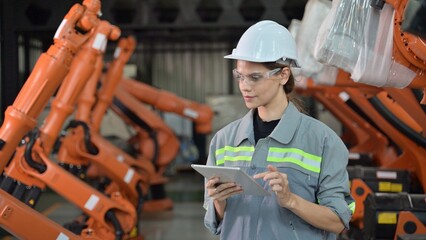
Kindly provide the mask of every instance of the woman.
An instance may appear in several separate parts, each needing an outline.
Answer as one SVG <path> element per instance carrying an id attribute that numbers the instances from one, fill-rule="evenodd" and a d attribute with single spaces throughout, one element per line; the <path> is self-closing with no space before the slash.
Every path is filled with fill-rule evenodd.
<path id="1" fill-rule="evenodd" d="M 298 239 L 302 240 L 321 239 L 336 239 L 336 235 L 349 227 L 349 222 L 354 209 L 354 202 L 350 195 L 347 170 L 348 151 L 339 137 L 324 124 L 300 112 L 289 96 L 295 86 L 290 66 L 298 66 L 295 41 L 286 28 L 272 21 L 261 21 L 249 28 L 242 36 L 233 52 L 224 58 L 237 60 L 233 75 L 238 83 L 246 105 L 251 110 L 244 117 L 231 123 L 216 133 L 211 142 L 207 165 L 228 166 L 239 166 L 273 194 L 266 197 L 244 195 L 241 187 L 234 183 L 220 183 L 219 177 L 206 180 L 205 202 L 204 206 L 207 211 L 204 219 L 206 227 L 215 234 L 220 234 L 221 239 L 243 240 L 250 239 Z"/>

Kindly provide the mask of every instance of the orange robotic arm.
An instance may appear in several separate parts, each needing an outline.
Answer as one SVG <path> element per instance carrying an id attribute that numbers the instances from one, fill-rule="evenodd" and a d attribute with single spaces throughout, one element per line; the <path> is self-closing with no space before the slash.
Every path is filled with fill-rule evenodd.
<path id="1" fill-rule="evenodd" d="M 209 106 L 180 98 L 174 94 L 166 91 L 157 89 L 141 82 L 129 79 L 123 79 L 120 83 L 124 90 L 143 102 L 153 106 L 161 111 L 172 112 L 188 118 L 195 122 L 196 126 L 195 128 L 198 133 L 206 134 L 211 132 L 212 128 L 213 111 Z"/>
<path id="2" fill-rule="evenodd" d="M 411 88 L 400 89 L 392 88 L 382 88 L 371 86 L 364 84 L 353 82 L 350 78 L 349 74 L 341 70 L 339 70 L 336 80 L 335 86 L 343 88 L 353 88 L 360 89 L 364 93 L 365 97 L 370 98 L 377 96 L 381 99 L 387 104 L 391 111 L 398 112 L 400 120 L 409 125 L 413 129 L 414 129 L 419 133 L 424 135 L 424 132 L 426 128 L 426 115 L 420 105 Z M 395 104 L 389 103 L 391 102 L 395 102 Z"/>
<path id="3" fill-rule="evenodd" d="M 86 84 L 78 100 L 78 106 L 75 114 L 75 118 L 80 120 L 84 122 L 91 123 L 90 116 L 91 116 L 92 108 L 96 101 L 95 95 L 97 87 L 100 77 L 102 73 L 102 69 L 104 65 L 102 56 L 98 56 L 95 66 L 94 71 L 90 78 Z"/>
<path id="4" fill-rule="evenodd" d="M 50 153 L 50 150 L 65 120 L 73 110 L 73 106 L 72 102 L 68 105 L 68 101 L 71 101 L 78 95 L 79 88 L 84 84 L 88 76 L 87 75 L 93 70 L 93 58 L 102 58 L 100 51 L 91 47 L 96 36 L 92 34 L 92 40 L 87 42 L 83 48 L 83 51 L 79 51 L 71 66 L 71 70 L 63 82 L 55 99 L 53 102 L 53 107 L 40 130 L 41 138 L 46 153 Z M 16 157 L 14 157 L 7 167 L 5 173 L 10 177 L 29 185 L 35 186 L 41 189 L 45 189 L 45 184 L 37 179 L 24 180 L 27 176 L 22 169 L 22 165 L 19 163 L 20 159 Z M 36 167 L 44 169 L 45 167 L 39 163 L 35 163 L 32 167 Z M 101 29 L 105 30 L 105 26 L 103 27 L 99 27 L 97 31 Z M 35 204 L 35 201 L 32 201 L 31 205 Z"/>
<path id="5" fill-rule="evenodd" d="M 140 205 L 143 193 L 147 192 L 147 188 L 150 176 L 154 170 L 152 164 L 141 164 L 133 159 L 104 139 L 91 128 L 90 118 L 91 110 L 95 100 L 96 85 L 101 74 L 102 66 L 102 62 L 98 59 L 96 68 L 88 83 L 85 87 L 80 97 L 76 120 L 72 121 L 69 126 L 70 130 L 66 136 L 62 139 L 62 144 L 59 150 L 58 158 L 61 163 L 71 166 L 88 166 L 89 163 L 93 163 L 89 169 L 89 175 L 93 177 L 95 171 L 101 171 L 96 173 L 107 177 L 113 181 L 113 183 L 118 185 L 120 193 L 136 205 Z"/>
<path id="6" fill-rule="evenodd" d="M 135 99 L 137 105 L 130 107 L 139 114 L 136 121 L 132 123 L 137 131 L 137 135 L 133 139 L 137 140 L 136 146 L 141 149 L 143 154 L 139 154 L 136 161 L 120 153 L 113 147 L 106 147 L 102 149 L 106 152 L 109 152 L 107 156 L 121 156 L 128 165 L 133 166 L 142 171 L 148 177 L 151 191 L 154 183 L 156 189 L 155 193 L 162 192 L 160 183 L 166 180 L 162 175 L 165 168 L 169 162 L 173 160 L 176 155 L 179 148 L 179 141 L 171 130 L 158 116 L 149 110 L 141 103 Z M 123 69 L 125 64 L 128 60 L 133 52 L 136 42 L 132 37 L 120 39 L 120 40 L 114 55 L 114 59 L 110 65 L 107 74 L 103 77 L 102 86 L 97 94 L 98 100 L 91 116 L 94 141 L 100 144 L 102 139 L 97 134 L 103 117 L 108 107 L 110 107 L 114 97 L 118 82 L 122 80 Z M 171 208 L 172 204 L 170 199 L 156 199 L 156 202 L 148 201 L 144 203 L 144 211 L 155 209 L 167 209 Z M 156 198 L 157 195 L 161 196 L 164 194 L 150 194 L 151 198 Z M 142 121 L 148 117 L 150 126 Z M 94 169 L 92 165 L 88 172 L 92 174 Z M 147 185 L 143 185 L 143 191 L 145 194 Z M 142 122 L 145 128 L 138 124 Z M 168 149 L 161 149 L 164 145 Z M 87 100 L 84 105 L 89 105 Z M 155 177 L 150 175 L 155 172 Z M 132 96 L 125 94 L 127 98 Z M 103 147 L 109 144 L 103 143 Z M 115 103 L 119 99 L 114 99 Z M 148 183 L 146 180 L 142 183 Z M 139 117 L 143 116 L 143 120 Z"/>
<path id="7" fill-rule="evenodd" d="M 21 239 L 68 239 L 72 240 L 76 239 L 80 239 L 80 237 L 65 229 L 60 225 L 49 219 L 45 216 L 21 202 L 17 200 L 6 192 L 0 190 L 1 199 L 0 202 L 0 212 L 1 216 L 0 221 L 0 227 L 17 237 Z M 94 235 L 93 238 L 83 238 L 86 239 L 97 239 Z"/>
<path id="8" fill-rule="evenodd" d="M 91 163 L 101 170 L 102 175 L 106 176 L 119 185 L 121 191 L 126 198 L 136 205 L 142 193 L 146 193 L 147 185 L 149 181 L 150 175 L 154 171 L 151 164 L 141 166 L 135 162 L 133 158 L 104 139 L 99 135 L 91 131 L 84 122 L 78 121 L 73 121 L 68 135 L 64 137 L 62 144 L 59 150 L 58 156 L 59 162 L 79 166 Z M 90 135 L 90 149 L 87 148 L 88 132 Z M 139 186 L 142 186 L 142 192 L 138 192 Z"/>
<path id="9" fill-rule="evenodd" d="M 135 174 L 134 179 L 141 179 L 139 174 L 143 174 L 143 183 L 147 185 L 150 174 L 154 172 L 152 163 L 142 163 L 142 161 L 136 161 L 122 151 L 113 146 L 101 137 L 94 128 L 90 119 L 93 119 L 92 115 L 92 110 L 95 102 L 96 88 L 102 68 L 102 64 L 100 61 L 94 74 L 80 96 L 77 113 L 75 118 L 78 123 L 74 128 L 78 125 L 87 126 L 86 132 L 90 134 L 92 142 L 89 144 L 85 143 L 80 146 L 93 144 L 92 149 L 86 148 L 86 150 L 79 148 L 77 143 L 83 142 L 81 136 L 83 135 L 75 134 L 83 129 L 73 131 L 75 132 L 64 139 L 64 143 L 67 147 L 61 149 L 60 154 L 62 157 L 60 161 L 71 164 L 86 164 L 89 159 L 94 161 L 109 174 L 111 178 L 128 186 L 121 186 L 130 190 L 131 199 L 135 199 L 138 195 L 133 187 L 127 183 L 123 182 L 123 178 L 118 175 L 120 166 L 113 167 L 116 165 L 126 165 L 125 168 L 134 167 L 139 173 Z M 121 38 L 117 47 L 121 50 L 116 50 L 115 56 L 117 60 L 111 65 L 115 70 L 108 71 L 113 73 L 122 72 L 122 68 L 117 66 L 130 57 L 128 52 L 132 52 L 135 44 L 135 40 L 131 37 L 126 38 Z M 104 114 L 103 106 L 109 102 L 106 96 L 114 94 L 114 83 L 109 83 L 109 81 L 114 82 L 115 78 L 107 77 L 102 87 L 103 91 L 102 98 L 99 99 L 94 109 L 98 109 L 98 113 L 103 116 Z M 121 161 L 114 161 L 108 165 L 101 155 L 106 154 L 106 158 L 114 159 L 116 156 Z M 146 186 L 142 186 L 145 193 Z M 81 156 L 80 160 L 77 156 Z M 99 117 L 100 121 L 103 118 Z"/>
<path id="10" fill-rule="evenodd" d="M 350 99 L 344 87 L 315 85 L 312 81 L 309 81 L 306 89 L 302 90 L 304 94 L 309 94 L 322 103 L 342 124 L 349 135 L 343 136 L 343 140 L 347 143 L 350 153 L 359 154 L 371 154 L 375 164 L 379 165 L 383 162 L 389 161 L 396 158 L 396 153 L 388 146 L 389 144 L 388 139 L 373 126 L 346 103 Z M 359 84 L 361 88 L 363 85 Z"/>
<path id="11" fill-rule="evenodd" d="M 119 34 L 119 30 L 115 26 L 111 26 L 108 22 L 102 21 L 94 30 L 91 38 L 78 53 L 72 64 L 70 72 L 61 86 L 53 104 L 53 108 L 40 131 L 43 135 L 39 140 L 35 146 L 39 146 L 33 151 L 34 142 L 39 138 L 31 138 L 29 143 L 19 148 L 12 161 L 6 170 L 7 175 L 29 186 L 35 181 L 42 184 L 41 189 L 46 184 L 51 188 L 78 206 L 87 214 L 91 217 L 90 223 L 87 225 L 99 236 L 103 236 L 106 238 L 112 238 L 123 235 L 130 232 L 134 227 L 136 223 L 136 213 L 134 207 L 123 199 L 116 193 L 112 195 L 112 200 L 105 196 L 86 184 L 73 176 L 57 165 L 51 162 L 47 157 L 60 130 L 66 118 L 72 113 L 75 102 L 82 88 L 94 69 L 95 61 L 105 48 L 107 38 L 116 39 Z M 65 186 L 74 186 L 75 192 Z M 112 225 L 114 229 L 109 226 Z"/>
<path id="12" fill-rule="evenodd" d="M 97 15 L 100 9 L 100 0 L 87 0 L 81 5 L 75 4 L 66 15 L 55 35 L 54 40 L 54 44 L 44 53 L 39 58 L 32 72 L 12 105 L 7 108 L 4 121 L 0 131 L 0 161 L 0 170 L 2 170 L 11 156 L 22 137 L 31 129 L 36 126 L 36 119 L 66 75 L 68 71 L 74 55 L 80 47 L 89 37 L 90 33 L 83 34 L 76 30 L 77 27 L 85 31 L 89 31 L 94 27 L 97 22 Z"/>
<path id="13" fill-rule="evenodd" d="M 168 181 L 163 175 L 166 168 L 170 162 L 174 160 L 179 150 L 180 142 L 173 132 L 165 123 L 162 118 L 134 97 L 126 92 L 119 86 L 116 91 L 116 96 L 111 107 L 121 118 L 136 130 L 136 134 L 128 141 L 137 151 L 137 159 L 144 162 L 148 161 L 155 166 L 155 174 L 150 182 L 150 198 L 144 205 L 144 211 L 158 211 L 172 208 L 173 204 L 170 198 L 165 197 L 164 183 Z"/>
<path id="14" fill-rule="evenodd" d="M 114 111 L 120 115 L 126 122 L 138 130 L 138 141 L 140 153 L 143 157 L 154 161 L 154 165 L 162 167 L 167 166 L 175 157 L 179 149 L 179 141 L 173 132 L 159 116 L 134 97 L 130 95 L 119 86 L 116 91 L 116 98 L 112 107 Z M 156 136 L 154 140 L 152 136 L 148 136 L 152 130 Z M 131 120 L 129 114 L 133 116 Z M 144 122 L 138 124 L 140 121 Z"/>
<path id="15" fill-rule="evenodd" d="M 101 87 L 97 94 L 97 103 L 93 110 L 92 117 L 92 126 L 94 131 L 98 132 L 103 118 L 106 111 L 109 107 L 111 105 L 115 90 L 122 77 L 124 67 L 133 53 L 136 46 L 136 40 L 132 36 L 128 36 L 130 37 L 120 39 L 120 40 L 114 54 L 114 59 L 109 66 Z"/>
<path id="16" fill-rule="evenodd" d="M 85 85 L 84 84 L 94 67 L 93 61 L 100 52 L 99 49 L 92 48 L 93 43 L 94 45 L 93 39 L 99 39 L 98 34 L 102 32 L 101 29 L 105 31 L 107 28 L 106 23 L 101 23 L 96 28 L 95 34 L 91 35 L 91 40 L 86 42 L 85 46 L 79 51 L 72 64 L 70 73 L 66 77 L 60 88 L 56 98 L 53 102 L 53 107 L 40 130 L 42 142 L 46 152 L 48 155 L 65 120 L 73 110 L 74 101 L 80 90 L 78 89 Z M 19 158 L 15 156 L 5 171 L 7 175 L 21 181 L 24 181 L 25 175 L 22 171 L 18 170 L 21 165 L 15 164 L 15 160 L 19 162 Z M 35 185 L 44 190 L 44 183 L 34 180 L 34 182 L 27 182 L 28 185 Z M 45 167 L 35 162 L 33 167 L 45 168 Z"/>
<path id="17" fill-rule="evenodd" d="M 388 122 L 373 106 L 363 92 L 355 88 L 347 88 L 346 90 L 355 104 L 375 123 L 378 128 L 390 138 L 393 142 L 397 144 L 402 151 L 402 154 L 398 156 L 396 160 L 390 160 L 382 163 L 381 167 L 404 169 L 410 170 L 416 172 L 418 178 L 422 184 L 424 190 L 426 187 L 426 167 L 422 161 L 426 152 L 425 148 L 420 146 L 413 142 L 413 140 L 402 133 Z"/>
<path id="18" fill-rule="evenodd" d="M 389 96 L 401 106 L 407 113 L 407 115 L 411 117 L 415 123 L 419 125 L 420 131 L 423 131 L 422 135 L 426 137 L 426 115 L 424 111 L 419 103 L 419 100 L 415 96 L 412 89 L 408 88 L 401 89 L 389 88 L 385 89 Z"/>
<path id="19" fill-rule="evenodd" d="M 18 148 L 13 161 L 14 165 L 10 166 L 6 169 L 6 173 L 12 178 L 17 179 L 23 184 L 30 186 L 34 181 L 41 182 L 77 206 L 90 217 L 86 224 L 88 230 L 93 232 L 101 239 L 108 239 L 117 238 L 116 234 L 125 236 L 129 234 L 136 224 L 137 221 L 135 207 L 122 196 L 118 192 L 109 197 L 79 179 L 49 159 L 41 145 L 41 140 L 34 135 L 29 138 L 29 143 Z M 35 168 L 33 167 L 36 160 L 40 164 Z M 26 178 L 21 177 L 23 172 Z"/>
<path id="20" fill-rule="evenodd" d="M 77 28 L 87 32 L 97 24 L 97 15 L 100 9 L 100 0 L 85 0 L 82 5 L 76 3 L 70 10 L 66 16 L 55 34 L 54 43 L 47 52 L 42 54 L 38 60 L 31 74 L 12 105 L 6 110 L 4 122 L 0 130 L 0 157 L 1 155 L 0 170 L 2 171 L 10 158 L 22 137 L 31 129 L 36 126 L 36 119 L 67 73 L 74 54 L 87 39 L 91 33 L 80 33 Z M 1 218 L 0 223 L 2 227 L 17 237 L 24 239 L 38 238 L 39 239 L 79 239 L 76 235 L 58 225 L 6 193 L 0 190 L 1 199 L 0 204 Z M 95 239 L 95 236 L 89 234 L 84 237 L 88 239 Z M 34 88 L 39 90 L 34 92 Z"/>
<path id="21" fill-rule="evenodd" d="M 84 84 L 94 69 L 94 65 L 98 55 L 102 52 L 108 38 L 117 39 L 120 30 L 103 20 L 96 28 L 92 35 L 92 37 L 79 52 L 72 65 L 72 70 L 68 75 L 61 87 L 53 103 L 53 107 L 41 130 L 42 135 L 41 140 L 43 144 L 44 150 L 38 149 L 37 154 L 42 162 L 39 166 L 36 171 L 29 169 L 22 169 L 27 174 L 45 183 L 62 195 L 81 208 L 94 219 L 93 224 L 89 226 L 93 229 L 98 228 L 98 235 L 104 232 L 112 233 L 115 231 L 108 230 L 108 224 L 104 221 L 108 220 L 112 223 L 117 222 L 115 228 L 117 232 L 129 232 L 135 225 L 135 210 L 132 205 L 128 205 L 126 209 L 120 209 L 127 204 L 123 200 L 119 205 L 113 202 L 101 194 L 96 195 L 96 191 L 64 171 L 55 164 L 50 163 L 44 153 L 49 153 L 65 119 L 72 113 L 75 102 Z M 88 201 L 92 198 L 95 193 L 97 201 L 104 211 L 92 211 L 86 207 Z M 68 190 L 64 185 L 73 185 L 78 189 L 79 194 Z M 17 177 L 11 171 L 17 168 L 8 168 L 8 174 L 13 177 Z M 119 219 L 112 221 L 111 216 L 117 213 Z M 84 193 L 90 194 L 89 200 L 85 201 Z M 17 159 L 22 159 L 22 155 L 16 154 Z M 55 176 L 55 182 L 47 176 Z M 121 214 L 116 211 L 121 210 Z M 23 162 L 21 166 L 26 165 Z M 114 209 L 114 212 L 110 211 Z"/>
<path id="22" fill-rule="evenodd" d="M 395 10 L 394 21 L 394 37 L 393 56 L 395 59 L 395 61 L 401 64 L 415 72 L 416 76 L 410 84 L 409 86 L 413 88 L 421 88 L 425 89 L 426 85 L 426 46 L 425 41 L 421 38 L 410 33 L 403 31 L 401 27 L 404 16 L 405 9 L 407 5 L 408 0 L 386 0 L 386 2 L 392 6 Z M 425 104 L 426 98 L 423 98 L 422 104 Z"/>
<path id="23" fill-rule="evenodd" d="M 93 31 L 92 37 L 86 43 L 78 53 L 72 64 L 70 72 L 62 84 L 52 104 L 52 109 L 41 127 L 41 137 L 46 153 L 50 152 L 57 137 L 67 117 L 69 117 L 74 110 L 78 97 L 89 78 L 93 74 L 98 56 L 102 54 L 107 43 L 107 39 L 116 40 L 120 34 L 120 30 L 106 21 L 101 21 Z"/>
<path id="24" fill-rule="evenodd" d="M 139 139 L 143 154 L 140 158 L 146 160 L 154 159 L 153 163 L 160 166 L 164 166 L 173 160 L 179 148 L 179 141 L 169 127 L 165 124 L 161 118 L 152 112 L 136 99 L 123 90 L 118 84 L 122 80 L 123 70 L 125 64 L 133 53 L 136 43 L 134 37 L 129 37 L 120 39 L 115 53 L 113 62 L 109 66 L 108 71 L 102 82 L 102 86 L 97 94 L 98 100 L 94 108 L 92 115 L 92 128 L 96 133 L 100 126 L 103 117 L 107 109 L 113 101 L 114 95 L 119 95 L 120 101 L 125 101 L 125 107 L 129 107 L 133 112 L 137 113 L 139 119 L 146 121 L 145 126 L 150 129 L 142 129 L 133 122 L 129 121 L 136 129 L 139 129 L 139 136 L 144 135 L 143 140 Z M 155 134 L 155 140 L 145 136 Z M 113 109 L 117 110 L 117 106 Z M 125 119 L 127 118 L 122 114 Z M 167 150 L 163 148 L 164 146 Z"/>

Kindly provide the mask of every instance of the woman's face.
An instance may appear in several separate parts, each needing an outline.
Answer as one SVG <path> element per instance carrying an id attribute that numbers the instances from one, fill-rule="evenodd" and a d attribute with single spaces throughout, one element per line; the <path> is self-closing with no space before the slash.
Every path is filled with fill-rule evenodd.
<path id="1" fill-rule="evenodd" d="M 284 71 L 281 69 L 274 72 L 259 63 L 238 60 L 236 69 L 234 72 L 234 77 L 238 81 L 239 87 L 244 99 L 246 106 L 250 109 L 261 107 L 265 107 L 267 108 L 280 105 L 287 99 L 283 86 L 289 78 L 285 76 L 289 71 L 287 67 Z"/>

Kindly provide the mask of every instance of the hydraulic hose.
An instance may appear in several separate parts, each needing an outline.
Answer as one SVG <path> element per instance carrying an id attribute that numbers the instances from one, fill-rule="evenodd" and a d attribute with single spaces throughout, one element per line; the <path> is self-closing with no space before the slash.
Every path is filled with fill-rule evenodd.
<path id="1" fill-rule="evenodd" d="M 98 154 L 98 150 L 91 142 L 91 136 L 89 127 L 86 122 L 75 120 L 70 121 L 70 122 L 66 128 L 67 131 L 70 128 L 75 128 L 78 126 L 82 126 L 84 131 L 84 143 L 87 150 L 90 154 L 94 155 Z"/>
<path id="2" fill-rule="evenodd" d="M 116 240 L 121 240 L 124 234 L 123 230 L 117 218 L 112 210 L 109 210 L 106 214 L 105 219 L 110 222 L 113 226 L 115 230 L 115 232 Z"/>
<path id="3" fill-rule="evenodd" d="M 32 152 L 35 142 L 38 139 L 39 133 L 37 129 L 30 134 L 28 143 L 27 144 L 25 150 L 24 157 L 29 166 L 35 169 L 40 173 L 44 173 L 47 169 L 48 168 L 44 165 L 35 161 L 34 160 L 32 157 Z"/>
<path id="4" fill-rule="evenodd" d="M 370 102 L 379 113 L 399 131 L 410 139 L 411 139 L 417 144 L 424 148 L 426 148 L 426 138 L 425 138 L 420 134 L 416 132 L 409 127 L 399 119 L 390 111 L 385 107 L 377 97 L 370 98 Z"/>
<path id="5" fill-rule="evenodd" d="M 149 136 L 152 140 L 154 144 L 154 153 L 152 158 L 152 162 L 153 162 L 156 169 L 157 171 L 158 169 L 158 165 L 154 163 L 156 163 L 158 159 L 159 153 L 159 145 L 156 132 L 145 122 L 140 118 L 132 111 L 123 104 L 118 98 L 114 97 L 113 102 L 114 105 L 124 114 L 132 121 L 147 132 Z"/>
<path id="6" fill-rule="evenodd" d="M 138 219 L 137 217 L 138 220 L 141 213 L 142 213 L 144 201 L 143 193 L 142 189 L 140 185 L 140 184 L 139 182 L 136 186 L 136 190 L 138 194 L 137 212 Z M 138 227 L 137 225 L 136 227 Z"/>

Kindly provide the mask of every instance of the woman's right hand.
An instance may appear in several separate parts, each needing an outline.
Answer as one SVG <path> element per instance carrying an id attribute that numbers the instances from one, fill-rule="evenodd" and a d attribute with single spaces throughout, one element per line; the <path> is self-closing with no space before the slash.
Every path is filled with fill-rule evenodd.
<path id="1" fill-rule="evenodd" d="M 233 182 L 229 182 L 221 183 L 219 178 L 218 177 L 215 177 L 211 178 L 207 181 L 205 186 L 209 197 L 213 199 L 215 201 L 213 201 L 215 208 L 217 220 L 221 221 L 223 219 L 226 206 L 226 199 L 233 195 L 235 195 L 243 192 L 243 191 L 242 187 Z"/>
<path id="2" fill-rule="evenodd" d="M 234 182 L 229 182 L 221 183 L 219 178 L 217 177 L 213 177 L 208 180 L 205 186 L 208 193 L 208 196 L 212 198 L 214 200 L 220 201 L 224 201 L 231 196 L 234 195 L 242 193 L 243 191 L 242 187 L 238 185 Z"/>

